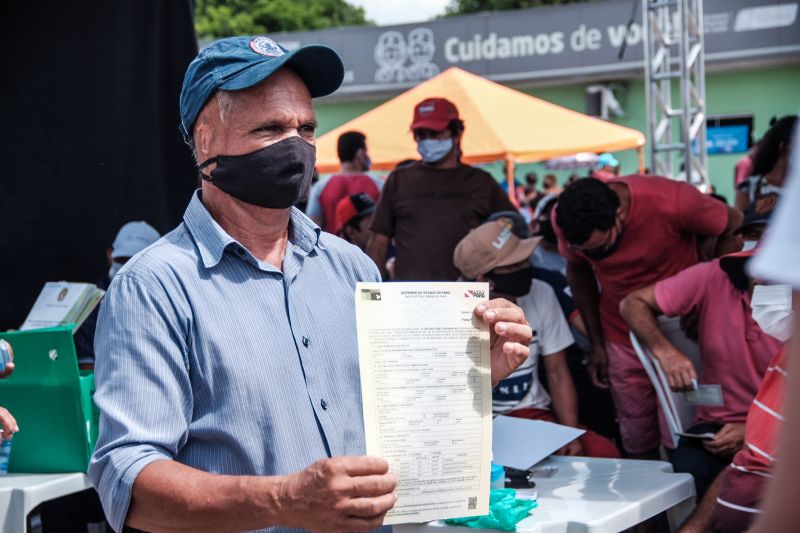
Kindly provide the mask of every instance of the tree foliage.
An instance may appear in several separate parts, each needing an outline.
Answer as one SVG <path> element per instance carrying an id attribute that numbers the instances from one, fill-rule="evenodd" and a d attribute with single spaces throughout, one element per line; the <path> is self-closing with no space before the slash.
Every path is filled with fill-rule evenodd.
<path id="1" fill-rule="evenodd" d="M 445 16 L 451 16 L 468 14 L 486 11 L 496 11 L 527 8 L 572 3 L 589 0 L 452 0 L 446 10 Z"/>
<path id="2" fill-rule="evenodd" d="M 196 0 L 195 27 L 198 37 L 205 38 L 215 38 L 236 35 L 246 35 L 308 30 L 339 26 L 354 26 L 372 24 L 365 17 L 363 8 L 351 5 L 345 0 Z"/>

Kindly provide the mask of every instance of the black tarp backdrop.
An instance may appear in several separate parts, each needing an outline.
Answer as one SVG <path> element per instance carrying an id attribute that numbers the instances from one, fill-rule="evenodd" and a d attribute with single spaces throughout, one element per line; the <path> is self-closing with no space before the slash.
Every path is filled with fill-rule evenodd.
<path id="1" fill-rule="evenodd" d="M 3 78 L 0 82 L 0 312 L 0 328 L 18 328 L 43 285 L 48 280 L 95 281 L 108 269 L 105 253 L 120 226 L 129 220 L 145 220 L 163 234 L 179 224 L 197 177 L 190 154 L 180 137 L 178 99 L 184 71 L 197 52 L 191 0 L 3 0 L 0 4 L 0 64 Z"/>

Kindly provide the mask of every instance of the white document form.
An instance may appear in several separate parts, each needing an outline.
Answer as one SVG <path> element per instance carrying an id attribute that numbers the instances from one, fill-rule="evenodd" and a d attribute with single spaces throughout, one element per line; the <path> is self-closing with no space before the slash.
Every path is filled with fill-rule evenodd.
<path id="1" fill-rule="evenodd" d="M 473 314 L 476 305 L 488 299 L 488 283 L 397 283 L 359 283 L 356 290 L 356 308 L 362 393 L 367 453 L 385 458 L 398 479 L 398 502 L 385 518 L 386 525 L 488 514 L 492 440 L 491 373 L 488 325 Z"/>

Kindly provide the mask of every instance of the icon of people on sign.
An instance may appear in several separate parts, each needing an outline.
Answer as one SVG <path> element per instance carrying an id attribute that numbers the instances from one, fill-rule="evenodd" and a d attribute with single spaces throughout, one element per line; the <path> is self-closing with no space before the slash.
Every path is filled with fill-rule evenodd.
<path id="1" fill-rule="evenodd" d="M 380 35 L 374 50 L 374 56 L 379 68 L 376 72 L 374 80 L 378 83 L 396 83 L 410 81 L 419 81 L 431 78 L 440 72 L 438 66 L 432 62 L 436 48 L 433 32 L 427 28 L 415 28 L 409 32 L 406 39 L 399 31 L 387 31 Z M 405 66 L 407 60 L 411 62 Z"/>

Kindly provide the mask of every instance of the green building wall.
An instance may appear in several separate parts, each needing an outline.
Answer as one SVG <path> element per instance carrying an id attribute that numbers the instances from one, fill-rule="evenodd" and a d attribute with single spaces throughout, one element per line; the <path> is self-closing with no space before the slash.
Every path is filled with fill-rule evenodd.
<path id="1" fill-rule="evenodd" d="M 772 117 L 800 112 L 800 66 L 794 64 L 778 67 L 706 73 L 707 111 L 709 115 L 745 114 L 754 116 L 754 138 L 758 139 L 764 134 Z M 320 128 L 320 135 L 375 107 L 385 100 L 372 100 L 340 102 L 319 102 L 316 107 Z M 624 80 L 619 82 L 626 85 L 627 89 L 620 100 L 626 116 L 615 118 L 614 122 L 646 132 L 646 117 L 644 87 L 644 80 Z M 581 112 L 585 111 L 585 83 L 529 89 L 525 92 L 554 103 Z M 733 198 L 733 171 L 736 163 L 743 154 L 709 155 L 709 174 L 717 192 L 727 197 L 732 204 Z M 622 173 L 636 172 L 638 162 L 635 151 L 624 151 L 614 154 L 621 161 Z M 527 172 L 535 169 L 540 176 L 546 171 L 541 164 L 518 165 L 517 178 L 522 180 Z M 502 179 L 502 163 L 486 166 L 498 179 Z M 562 181 L 569 172 L 556 173 Z M 531 129 L 547 125 L 530 124 Z M 387 127 L 406 127 L 387 123 Z"/>

